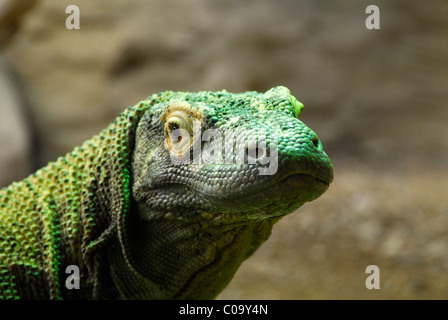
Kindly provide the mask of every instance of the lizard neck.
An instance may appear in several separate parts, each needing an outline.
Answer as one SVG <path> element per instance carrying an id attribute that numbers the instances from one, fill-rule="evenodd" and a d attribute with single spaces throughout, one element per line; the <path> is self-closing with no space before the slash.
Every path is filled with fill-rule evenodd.
<path id="1" fill-rule="evenodd" d="M 270 220 L 229 225 L 213 226 L 202 223 L 190 223 L 173 219 L 161 219 L 149 221 L 130 219 L 133 223 L 128 228 L 130 255 L 124 255 L 120 245 L 112 246 L 109 256 L 112 277 L 122 298 L 153 299 L 213 299 L 225 288 L 242 262 L 247 258 L 269 237 L 274 221 Z"/>

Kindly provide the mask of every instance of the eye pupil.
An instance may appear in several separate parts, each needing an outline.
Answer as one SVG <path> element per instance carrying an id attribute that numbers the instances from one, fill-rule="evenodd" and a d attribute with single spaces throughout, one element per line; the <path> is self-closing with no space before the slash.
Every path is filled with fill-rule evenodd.
<path id="1" fill-rule="evenodd" d="M 175 142 L 180 142 L 182 140 L 182 136 L 181 136 L 180 132 L 173 133 L 173 131 L 177 130 L 181 127 L 176 123 L 170 123 L 168 124 L 171 134 L 171 140 Z"/>
<path id="2" fill-rule="evenodd" d="M 176 123 L 169 123 L 169 127 L 170 131 L 173 131 L 179 129 L 179 125 Z"/>

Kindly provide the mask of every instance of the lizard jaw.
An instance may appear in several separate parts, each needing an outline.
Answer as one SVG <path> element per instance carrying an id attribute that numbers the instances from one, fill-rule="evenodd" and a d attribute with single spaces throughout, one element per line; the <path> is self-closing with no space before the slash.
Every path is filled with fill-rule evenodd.
<path id="1" fill-rule="evenodd" d="M 220 212 L 236 212 L 247 215 L 248 219 L 264 219 L 276 216 L 286 215 L 297 209 L 306 202 L 312 201 L 322 195 L 329 188 L 329 183 L 326 182 L 307 174 L 299 173 L 288 175 L 279 181 L 263 188 L 262 190 L 258 190 L 230 197 L 221 198 L 208 194 L 207 195 L 201 194 L 212 207 Z"/>

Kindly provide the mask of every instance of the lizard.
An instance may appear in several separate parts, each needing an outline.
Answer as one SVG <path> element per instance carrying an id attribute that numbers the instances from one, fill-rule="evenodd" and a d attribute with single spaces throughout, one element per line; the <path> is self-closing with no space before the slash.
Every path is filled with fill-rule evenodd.
<path id="1" fill-rule="evenodd" d="M 232 93 L 225 90 L 192 92 L 168 91 L 154 94 L 121 112 L 108 127 L 76 148 L 25 178 L 0 190 L 0 299 L 215 299 L 231 280 L 243 261 L 249 257 L 269 238 L 274 224 L 304 204 L 321 196 L 328 188 L 333 179 L 333 166 L 317 135 L 298 118 L 303 106 L 286 87 L 279 86 L 262 93 L 255 91 Z M 67 285 L 68 266 L 76 266 L 78 286 L 74 288 Z M 220 153 L 218 146 L 229 147 Z"/>

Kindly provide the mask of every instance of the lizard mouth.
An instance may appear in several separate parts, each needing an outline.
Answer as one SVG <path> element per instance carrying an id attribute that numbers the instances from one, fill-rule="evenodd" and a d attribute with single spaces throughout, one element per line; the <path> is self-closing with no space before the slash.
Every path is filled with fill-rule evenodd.
<path id="1" fill-rule="evenodd" d="M 265 184 L 257 188 L 249 188 L 241 192 L 233 192 L 224 196 L 212 193 L 206 193 L 198 189 L 198 195 L 211 205 L 217 211 L 222 213 L 233 212 L 248 214 L 248 218 L 264 219 L 269 217 L 287 214 L 295 210 L 303 204 L 317 198 L 327 190 L 330 182 L 315 177 L 306 173 L 292 173 L 290 174 Z"/>
<path id="2" fill-rule="evenodd" d="M 333 174 L 332 171 L 327 174 L 318 176 L 313 174 L 313 173 L 295 169 L 295 170 L 285 168 L 273 175 L 258 176 L 254 184 L 234 183 L 233 188 L 221 188 L 209 189 L 193 186 L 196 192 L 209 196 L 225 200 L 229 200 L 241 197 L 242 198 L 272 192 L 277 195 L 277 190 L 282 190 L 283 194 L 292 194 L 302 191 L 305 186 L 313 189 L 313 185 L 316 185 L 319 189 L 323 188 L 327 189 L 333 178 Z"/>
<path id="3" fill-rule="evenodd" d="M 185 179 L 179 176 L 169 181 L 162 179 L 140 191 L 141 195 L 148 199 L 154 199 L 158 194 L 165 198 L 172 203 L 173 208 L 178 206 L 182 207 L 181 201 L 176 201 L 177 198 L 189 194 L 188 199 L 194 199 L 186 206 L 194 210 L 204 210 L 217 213 L 244 214 L 239 218 L 249 218 L 254 217 L 260 219 L 287 214 L 295 210 L 305 203 L 316 199 L 327 190 L 333 177 L 332 168 L 329 168 L 328 173 L 316 175 L 296 167 L 284 167 L 273 175 L 256 175 L 249 179 L 240 178 L 236 179 L 229 178 L 227 172 L 233 170 L 231 175 L 238 171 L 236 166 L 227 168 L 221 179 L 200 180 L 201 174 L 191 179 Z M 214 176 L 208 171 L 204 176 Z M 251 179 L 251 183 L 244 182 Z M 213 184 L 207 182 L 211 180 Z"/>

